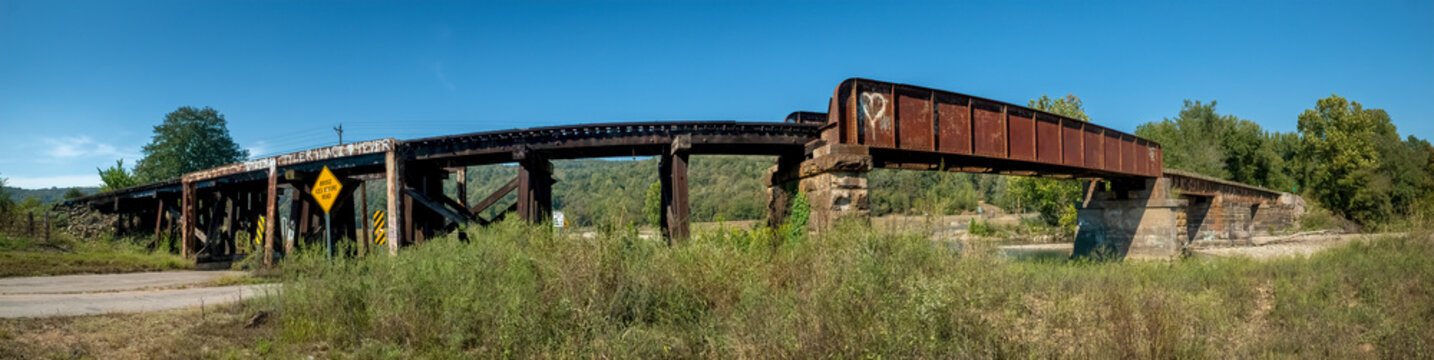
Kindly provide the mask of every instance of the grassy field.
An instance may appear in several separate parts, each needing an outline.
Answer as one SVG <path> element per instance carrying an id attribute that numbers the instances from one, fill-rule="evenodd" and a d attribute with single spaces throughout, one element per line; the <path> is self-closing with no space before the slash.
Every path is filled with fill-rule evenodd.
<path id="1" fill-rule="evenodd" d="M 468 229 L 471 244 L 444 238 L 406 249 L 397 257 L 327 260 L 315 253 L 292 257 L 283 265 L 285 292 L 275 297 L 250 299 L 240 304 L 139 315 L 110 315 L 28 320 L 0 320 L 0 357 L 210 358 L 241 357 L 393 358 L 594 357 L 625 358 L 921 357 L 962 358 L 1020 357 L 1043 358 L 1419 358 L 1434 353 L 1434 289 L 1434 238 L 1427 232 L 1362 240 L 1309 257 L 1259 261 L 1229 258 L 1103 263 L 1016 261 L 1000 256 L 986 244 L 935 244 L 919 233 L 896 233 L 847 224 L 821 237 L 788 239 L 735 229 L 709 229 L 672 249 L 628 230 L 583 240 L 539 226 L 503 224 L 489 229 Z M 269 320 L 252 328 L 244 323 L 261 310 Z"/>
<path id="2" fill-rule="evenodd" d="M 1042 357 L 1117 358 L 1220 357 L 1419 357 L 1434 353 L 1434 289 L 1434 242 L 1427 233 L 1362 241 L 1313 256 L 1260 262 L 1246 259 L 1197 259 L 1157 262 L 1090 263 L 1018 262 L 999 257 L 975 243 L 961 253 L 916 234 L 877 232 L 849 223 L 823 237 L 787 240 L 758 232 L 709 230 L 672 249 L 627 231 L 587 240 L 558 236 L 546 228 L 508 224 L 489 229 L 468 229 L 472 244 L 444 238 L 407 249 L 399 256 L 329 261 L 304 255 L 285 264 L 286 292 L 272 303 L 281 321 L 274 338 L 275 351 L 332 356 L 507 357 Z"/>
<path id="3" fill-rule="evenodd" d="M 35 319 L 0 319 L 0 359 L 173 359 L 254 358 L 270 354 L 269 342 L 274 336 L 276 327 L 272 321 L 260 326 L 246 326 L 254 314 L 269 305 L 263 298 L 225 305 L 151 313 L 119 314 Z"/>
<path id="4" fill-rule="evenodd" d="M 190 268 L 193 264 L 177 255 L 161 252 L 153 252 L 137 244 L 143 241 L 130 239 L 90 239 L 83 242 L 61 233 L 54 233 L 51 241 L 45 242 L 31 237 L 0 232 L 0 277 L 132 272 Z"/>

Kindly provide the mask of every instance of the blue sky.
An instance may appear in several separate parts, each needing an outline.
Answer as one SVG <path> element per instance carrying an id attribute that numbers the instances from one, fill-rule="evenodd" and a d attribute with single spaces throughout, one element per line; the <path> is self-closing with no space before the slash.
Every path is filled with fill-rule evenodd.
<path id="1" fill-rule="evenodd" d="M 407 138 L 487 130 L 589 122 L 672 120 L 778 121 L 793 110 L 822 110 L 837 83 L 850 76 L 909 83 L 1020 103 L 1043 94 L 1080 96 L 1094 121 L 1124 131 L 1177 114 L 1183 100 L 1218 100 L 1218 111 L 1256 121 L 1269 130 L 1294 131 L 1297 115 L 1322 97 L 1337 94 L 1389 112 L 1402 135 L 1434 136 L 1434 1 L 1292 2 L 973 2 L 969 3 L 807 2 L 498 2 L 494 3 L 221 1 L 107 2 L 0 0 L 0 177 L 25 188 L 99 184 L 95 169 L 123 157 L 130 166 L 165 113 L 185 105 L 213 107 L 227 116 L 234 139 L 259 156 L 336 142 L 331 127 L 343 123 L 346 139 Z"/>

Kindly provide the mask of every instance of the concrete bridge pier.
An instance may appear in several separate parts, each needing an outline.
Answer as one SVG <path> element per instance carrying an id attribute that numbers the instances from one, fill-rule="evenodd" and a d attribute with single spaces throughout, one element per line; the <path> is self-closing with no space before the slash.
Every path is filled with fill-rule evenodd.
<path id="1" fill-rule="evenodd" d="M 810 207 L 808 228 L 814 230 L 830 228 L 842 217 L 854 217 L 869 221 L 870 213 L 867 173 L 873 169 L 872 157 L 867 146 L 840 144 L 824 144 L 811 151 L 811 158 L 797 163 L 791 156 L 779 158 L 779 164 L 768 171 L 767 179 L 769 198 L 769 226 L 778 227 L 784 222 L 793 197 L 798 192 L 804 194 Z"/>
<path id="2" fill-rule="evenodd" d="M 1072 258 L 1121 259 L 1128 256 L 1143 257 L 1171 257 L 1181 254 L 1186 243 L 1180 240 L 1177 217 L 1186 210 L 1187 200 L 1172 199 L 1170 179 L 1163 178 L 1120 180 L 1109 182 L 1109 189 L 1097 182 L 1087 190 L 1087 198 L 1077 209 L 1078 224 Z"/>

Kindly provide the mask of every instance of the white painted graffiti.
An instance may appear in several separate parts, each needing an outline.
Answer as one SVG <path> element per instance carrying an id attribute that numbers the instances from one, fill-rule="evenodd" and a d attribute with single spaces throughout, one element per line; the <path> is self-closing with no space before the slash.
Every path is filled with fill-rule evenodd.
<path id="1" fill-rule="evenodd" d="M 892 120 L 888 110 L 890 101 L 885 94 L 870 92 L 865 92 L 861 94 L 860 109 L 865 118 L 870 121 L 869 126 L 874 130 L 879 129 L 888 132 L 892 130 Z"/>

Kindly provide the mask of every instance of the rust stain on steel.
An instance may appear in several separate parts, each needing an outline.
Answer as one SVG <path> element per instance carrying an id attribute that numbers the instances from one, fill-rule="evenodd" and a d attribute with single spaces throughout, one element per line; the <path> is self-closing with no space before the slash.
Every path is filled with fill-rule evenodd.
<path id="1" fill-rule="evenodd" d="M 1128 173 L 1136 173 L 1136 164 L 1137 160 L 1136 155 L 1137 151 L 1134 136 L 1121 134 L 1120 140 L 1121 138 L 1122 162 L 1121 171 Z"/>
<path id="2" fill-rule="evenodd" d="M 939 151 L 948 153 L 963 154 L 968 154 L 972 153 L 971 144 L 971 114 L 969 104 L 969 98 L 952 96 L 946 96 L 939 94 L 936 98 L 937 104 L 937 111 L 939 139 Z"/>
<path id="3" fill-rule="evenodd" d="M 1122 146 L 1119 134 L 1108 130 L 1103 129 L 1104 155 L 1104 165 L 1103 169 L 1114 172 L 1120 172 L 1122 165 Z"/>
<path id="4" fill-rule="evenodd" d="M 1053 164 L 1058 164 L 1062 163 L 1062 145 L 1063 137 L 1061 133 L 1060 118 L 1051 116 L 1045 114 L 1037 113 L 1036 118 L 1036 137 L 1039 141 L 1036 142 L 1036 157 L 1038 161 Z"/>
<path id="5" fill-rule="evenodd" d="M 307 150 L 221 166 L 189 173 L 182 176 L 182 182 L 190 182 L 206 180 L 227 176 L 265 170 L 275 166 L 280 167 L 311 162 L 355 156 L 383 153 L 393 149 L 395 142 L 392 138 L 351 143 Z"/>
<path id="6" fill-rule="evenodd" d="M 1085 166 L 1084 157 L 1084 140 L 1082 128 L 1082 122 L 1076 120 L 1062 119 L 1060 128 L 1062 140 L 1062 153 L 1063 155 L 1062 164 L 1070 166 Z"/>
<path id="7" fill-rule="evenodd" d="M 934 131 L 931 94 L 927 94 L 899 89 L 895 92 L 897 97 L 897 121 L 899 132 L 899 146 L 904 149 L 923 151 L 931 151 L 935 150 L 934 141 Z"/>
<path id="8" fill-rule="evenodd" d="M 1091 124 L 1083 124 L 1083 142 L 1084 152 L 1083 156 L 1084 162 L 1084 167 L 1096 169 L 1105 169 L 1104 144 L 1104 137 L 1102 133 L 1102 129 Z"/>
<path id="9" fill-rule="evenodd" d="M 979 102 L 973 102 L 974 114 L 973 129 L 975 154 L 996 157 L 1006 157 L 1006 129 L 1001 108 L 994 103 Z"/>
<path id="10" fill-rule="evenodd" d="M 1034 121 L 1032 118 L 1032 112 L 1023 109 L 1015 108 L 1010 108 L 1008 112 L 1009 156 L 1011 158 L 1023 160 L 1036 160 L 1036 138 Z"/>

